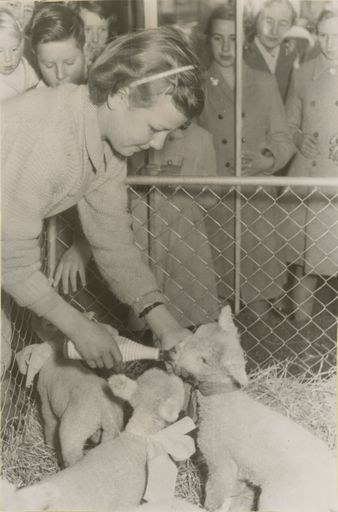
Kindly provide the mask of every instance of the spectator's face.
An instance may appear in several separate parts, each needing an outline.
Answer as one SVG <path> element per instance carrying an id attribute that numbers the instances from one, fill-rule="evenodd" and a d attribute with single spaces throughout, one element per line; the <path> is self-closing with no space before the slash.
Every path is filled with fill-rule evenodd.
<path id="1" fill-rule="evenodd" d="M 322 52 L 326 57 L 327 59 L 334 60 L 338 60 L 338 16 L 336 16 L 322 21 L 318 26 L 318 41 Z"/>
<path id="2" fill-rule="evenodd" d="M 102 137 L 108 140 L 117 153 L 125 157 L 128 157 L 140 151 L 152 148 L 158 150 L 162 148 L 168 134 L 172 131 L 183 125 L 187 120 L 183 113 L 177 110 L 173 103 L 170 95 L 161 95 L 153 105 L 149 107 L 131 107 L 129 101 L 129 89 L 127 88 L 109 97 L 106 104 L 99 107 L 99 120 L 101 133 Z"/>
<path id="3" fill-rule="evenodd" d="M 281 44 L 285 33 L 289 30 L 292 25 L 292 13 L 288 5 L 280 4 L 276 2 L 267 7 L 265 7 L 259 15 L 257 22 L 257 36 L 259 40 L 268 50 L 272 50 Z"/>
<path id="4" fill-rule="evenodd" d="M 34 6 L 34 2 L 24 0 L 19 1 L 6 1 L 4 7 L 10 10 L 17 20 L 19 21 L 23 28 L 28 24 L 32 17 Z"/>
<path id="5" fill-rule="evenodd" d="M 101 18 L 99 15 L 81 7 L 80 11 L 80 15 L 84 23 L 85 27 L 85 38 L 86 42 L 85 47 L 85 51 L 88 52 L 88 59 L 92 60 L 91 56 L 92 54 L 97 57 L 104 47 L 107 42 L 109 35 L 109 20 Z"/>
<path id="6" fill-rule="evenodd" d="M 19 63 L 22 56 L 23 48 L 23 43 L 16 35 L 8 33 L 8 31 L 0 30 L 0 73 L 6 75 L 12 74 L 17 67 Z"/>
<path id="7" fill-rule="evenodd" d="M 220 66 L 225 68 L 234 66 L 235 60 L 235 44 L 236 40 L 235 27 L 235 21 L 229 20 L 215 19 L 212 24 L 212 30 L 210 36 L 210 43 L 213 60 Z"/>
<path id="8" fill-rule="evenodd" d="M 53 87 L 68 83 L 80 84 L 84 82 L 85 78 L 85 60 L 82 50 L 76 45 L 76 41 L 73 37 L 67 40 L 44 43 L 37 44 L 36 56 L 39 68 L 43 79 L 46 85 Z"/>

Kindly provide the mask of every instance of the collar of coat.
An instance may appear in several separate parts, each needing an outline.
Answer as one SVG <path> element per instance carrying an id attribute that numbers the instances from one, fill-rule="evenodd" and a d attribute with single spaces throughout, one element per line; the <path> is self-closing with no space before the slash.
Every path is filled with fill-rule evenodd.
<path id="1" fill-rule="evenodd" d="M 330 74 L 334 75 L 338 75 L 338 61 L 332 61 L 328 59 L 322 54 L 320 54 L 314 61 L 314 65 L 312 79 L 315 80 L 319 78 L 323 73 L 327 72 Z"/>

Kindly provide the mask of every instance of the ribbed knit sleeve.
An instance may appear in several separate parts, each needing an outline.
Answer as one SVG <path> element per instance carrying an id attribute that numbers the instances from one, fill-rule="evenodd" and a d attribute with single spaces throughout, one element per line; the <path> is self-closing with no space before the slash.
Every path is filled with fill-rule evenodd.
<path id="1" fill-rule="evenodd" d="M 48 109 L 49 95 L 29 93 L 4 103 L 2 107 L 1 118 L 2 138 L 1 153 L 2 185 L 1 189 L 2 205 L 2 286 L 16 301 L 19 305 L 28 307 L 40 315 L 54 307 L 61 299 L 41 271 L 41 254 L 39 242 L 43 224 L 43 220 L 67 193 L 68 188 L 76 178 L 77 168 L 65 165 L 70 161 L 68 147 L 72 146 L 71 132 L 65 123 L 56 131 L 53 121 L 52 108 Z M 60 174 L 63 178 L 67 172 L 67 179 L 60 179 Z M 65 141 L 59 137 L 60 132 L 64 137 Z"/>
<path id="2" fill-rule="evenodd" d="M 118 174 L 107 171 L 107 175 L 98 182 L 96 188 L 87 193 L 83 199 L 78 203 L 79 214 L 84 232 L 92 247 L 94 257 L 100 271 L 112 290 L 122 302 L 131 305 L 138 315 L 146 306 L 157 301 L 164 301 L 164 296 L 160 293 L 155 279 L 150 269 L 142 260 L 140 251 L 134 244 L 130 216 L 127 210 L 127 194 L 124 182 L 125 174 L 125 166 L 123 166 Z"/>

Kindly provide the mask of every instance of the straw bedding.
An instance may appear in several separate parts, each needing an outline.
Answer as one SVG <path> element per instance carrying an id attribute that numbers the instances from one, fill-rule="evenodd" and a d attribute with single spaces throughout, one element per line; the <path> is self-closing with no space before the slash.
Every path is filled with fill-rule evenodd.
<path id="1" fill-rule="evenodd" d="M 319 373 L 310 379 L 299 376 L 291 377 L 287 369 L 287 365 L 277 364 L 263 370 L 258 371 L 251 375 L 251 380 L 247 390 L 248 394 L 265 404 L 270 406 L 281 413 L 290 417 L 322 439 L 334 451 L 336 446 L 336 378 L 334 370 L 324 376 Z M 39 418 L 38 406 L 31 400 L 21 421 L 15 420 L 8 422 L 3 431 L 2 448 L 2 477 L 15 484 L 19 487 L 28 485 L 39 481 L 42 477 L 55 473 L 59 468 L 57 461 L 56 454 L 44 444 L 42 429 Z M 203 492 L 206 469 L 200 454 L 196 453 L 191 460 L 179 464 L 179 468 L 176 489 L 176 495 L 196 504 L 203 502 Z M 126 373 L 142 373 L 142 367 L 137 365 Z"/>

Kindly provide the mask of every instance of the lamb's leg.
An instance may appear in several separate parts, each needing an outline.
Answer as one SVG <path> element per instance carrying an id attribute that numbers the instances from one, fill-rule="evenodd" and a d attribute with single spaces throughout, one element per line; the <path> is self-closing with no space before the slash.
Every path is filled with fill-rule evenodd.
<path id="1" fill-rule="evenodd" d="M 49 401 L 47 397 L 42 399 L 41 408 L 41 412 L 44 424 L 44 435 L 46 444 L 56 450 L 58 449 L 57 437 L 58 423 L 58 419 L 53 412 L 50 406 Z"/>
<path id="2" fill-rule="evenodd" d="M 91 410 L 91 415 L 88 414 L 88 411 L 84 411 L 81 405 L 78 407 L 69 404 L 62 417 L 59 430 L 60 443 L 62 456 L 65 467 L 73 465 L 83 457 L 83 451 L 86 440 L 94 434 L 100 426 L 100 419 L 95 409 Z"/>
<path id="3" fill-rule="evenodd" d="M 222 460 L 217 461 L 217 463 L 208 463 L 208 477 L 206 487 L 206 493 L 205 506 L 208 510 L 213 511 L 219 509 L 225 512 L 230 508 L 231 502 L 231 498 L 234 494 L 237 482 L 237 466 L 230 455 L 222 455 Z"/>
<path id="4" fill-rule="evenodd" d="M 102 442 L 105 442 L 114 439 L 123 428 L 123 411 L 121 406 L 117 404 L 107 403 L 107 401 L 102 404 L 102 433 Z"/>

